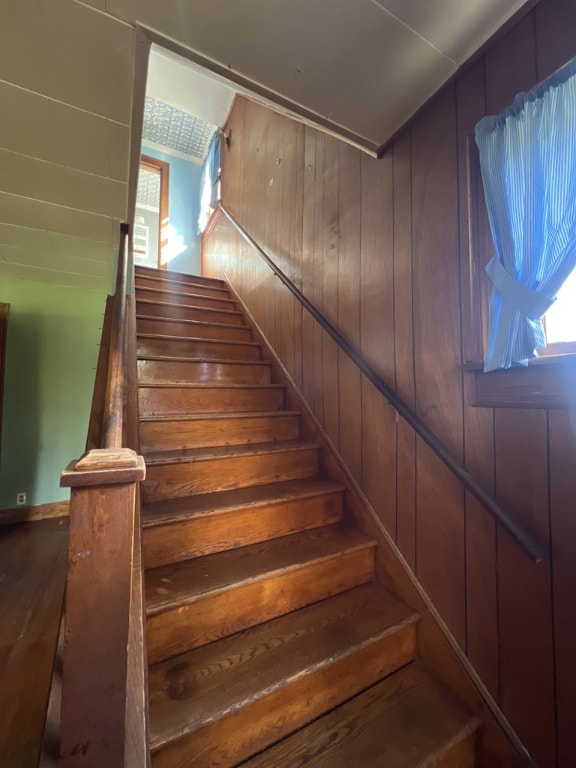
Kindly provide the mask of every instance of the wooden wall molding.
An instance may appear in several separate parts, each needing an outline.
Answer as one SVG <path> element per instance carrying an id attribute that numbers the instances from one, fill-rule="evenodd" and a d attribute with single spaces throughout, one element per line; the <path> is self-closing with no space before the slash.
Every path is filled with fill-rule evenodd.
<path id="1" fill-rule="evenodd" d="M 37 505 L 24 506 L 8 509 L 0 510 L 0 525 L 11 525 L 17 523 L 30 522 L 53 518 L 67 517 L 69 514 L 69 501 L 60 501 Z"/>

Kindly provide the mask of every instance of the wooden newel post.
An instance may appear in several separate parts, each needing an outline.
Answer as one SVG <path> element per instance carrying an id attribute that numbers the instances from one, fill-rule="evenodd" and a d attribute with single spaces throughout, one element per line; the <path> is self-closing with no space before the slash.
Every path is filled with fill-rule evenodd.
<path id="1" fill-rule="evenodd" d="M 124 764 L 129 622 L 132 581 L 133 550 L 137 483 L 146 477 L 143 458 L 130 449 L 95 449 L 62 472 L 61 485 L 71 488 L 69 549 L 62 684 L 61 736 L 60 751 L 62 765 L 78 765 L 94 768 L 122 768 Z"/>

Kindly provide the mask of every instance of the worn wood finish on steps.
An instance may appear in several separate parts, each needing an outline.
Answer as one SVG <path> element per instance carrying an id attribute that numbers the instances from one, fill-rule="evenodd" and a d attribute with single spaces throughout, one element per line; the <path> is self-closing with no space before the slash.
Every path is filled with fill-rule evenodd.
<path id="1" fill-rule="evenodd" d="M 244 412 L 223 414 L 196 414 L 187 416 L 140 419 L 140 440 L 141 448 L 144 452 L 245 444 L 297 440 L 300 436 L 300 416 L 298 412 L 285 411 L 261 412 L 248 413 Z"/>
<path id="2" fill-rule="evenodd" d="M 194 284 L 219 288 L 227 290 L 227 285 L 223 279 L 199 275 L 194 275 L 168 270 L 160 270 L 156 268 L 137 265 L 135 267 L 135 275 L 137 279 L 144 277 L 155 279 L 163 283 L 181 285 Z"/>
<path id="3" fill-rule="evenodd" d="M 139 334 L 168 335 L 177 337 L 190 338 L 221 339 L 235 341 L 251 341 L 251 331 L 249 325 L 236 325 L 190 320 L 174 320 L 137 315 L 137 328 Z"/>
<path id="4" fill-rule="evenodd" d="M 285 387 L 271 384 L 271 369 L 223 283 L 182 276 L 167 279 L 141 269 L 137 275 L 140 433 L 148 474 L 142 486 L 149 674 L 153 768 L 235 768 L 246 760 L 271 767 L 292 765 L 357 766 L 470 768 L 474 763 L 474 725 L 449 698 L 416 667 L 407 678 L 402 668 L 414 660 L 416 615 L 373 583 L 375 542 L 344 522 L 344 488 L 319 478 L 319 447 L 300 439 L 300 414 L 285 410 Z M 331 737 L 323 742 L 310 721 L 328 717 Z M 300 753 L 299 734 L 309 730 L 316 754 Z M 406 763 L 373 762 L 373 756 L 400 754 L 404 748 Z M 418 719 L 437 725 L 437 739 Z M 370 698 L 374 683 L 384 703 Z M 367 707 L 367 720 L 360 722 L 361 707 Z M 298 762 L 291 763 L 291 738 Z M 342 729 L 348 729 L 350 738 L 342 739 Z M 331 742 L 337 743 L 336 753 L 329 752 Z"/>
<path id="5" fill-rule="evenodd" d="M 138 363 L 138 375 L 139 383 L 185 383 L 191 379 L 198 383 L 209 383 L 270 384 L 270 363 L 264 361 L 226 360 L 207 360 L 200 358 L 177 358 L 168 356 L 139 358 Z"/>
<path id="6" fill-rule="evenodd" d="M 137 353 L 138 357 L 157 356 L 166 356 L 211 359 L 226 359 L 259 360 L 261 356 L 260 344 L 254 342 L 219 340 L 197 338 L 173 337 L 168 335 L 150 334 L 139 334 L 137 338 Z"/>
<path id="7" fill-rule="evenodd" d="M 155 766 L 193 765 L 199 768 L 214 765 L 223 767 L 235 765 L 260 747 L 287 734 L 413 660 L 415 649 L 415 614 L 376 585 L 370 584 L 345 592 L 243 632 L 152 666 L 150 670 L 150 700 L 151 740 Z M 306 707 L 296 705 L 297 700 L 306 700 Z"/>
<path id="8" fill-rule="evenodd" d="M 292 611 L 369 581 L 373 574 L 373 541 L 359 532 L 343 526 L 333 526 L 304 532 L 151 570 L 146 575 L 148 656 L 151 663 L 159 661 Z"/>
<path id="9" fill-rule="evenodd" d="M 229 299 L 229 292 L 227 288 L 214 285 L 205 284 L 194 282 L 186 282 L 186 283 L 143 275 L 141 276 L 137 274 L 135 280 L 135 288 L 149 288 L 157 290 L 164 290 L 168 291 L 181 290 L 207 297 L 225 299 Z"/>
<path id="10" fill-rule="evenodd" d="M 264 385 L 244 385 L 220 384 L 214 385 L 181 383 L 167 385 L 140 385 L 139 390 L 139 411 L 142 416 L 175 415 L 179 414 L 252 411 L 283 409 L 284 405 L 284 387 L 278 384 Z"/>
<path id="11" fill-rule="evenodd" d="M 142 484 L 143 498 L 146 503 L 164 498 L 182 497 L 192 494 L 219 491 L 249 486 L 317 476 L 319 466 L 318 445 L 302 441 L 285 441 L 281 443 L 254 444 L 247 446 L 226 446 L 203 449 L 189 449 L 178 451 L 153 452 L 146 454 L 147 478 Z"/>
<path id="12" fill-rule="evenodd" d="M 342 487 L 330 482 L 314 479 L 299 480 L 156 502 L 145 506 L 143 517 L 143 559 L 148 568 L 247 545 L 338 522 L 343 518 Z"/>
<path id="13" fill-rule="evenodd" d="M 174 304 L 186 305 L 200 307 L 208 307 L 216 309 L 235 311 L 237 308 L 236 302 L 231 298 L 226 298 L 212 297 L 196 293 L 186 291 L 185 286 L 180 289 L 171 290 L 158 288 L 147 288 L 135 286 L 135 296 L 137 301 L 150 301 L 161 302 L 167 305 Z"/>
<path id="14" fill-rule="evenodd" d="M 418 663 L 413 663 L 255 758 L 243 764 L 243 768 L 369 768 L 475 768 L 474 736 L 479 721 L 463 712 L 461 706 L 424 671 Z"/>
<path id="15" fill-rule="evenodd" d="M 224 324 L 237 325 L 241 324 L 243 316 L 241 312 L 236 311 L 204 307 L 200 307 L 192 305 L 181 305 L 170 303 L 146 300 L 140 300 L 136 302 L 136 310 L 138 315 L 176 320 L 192 320 Z"/>

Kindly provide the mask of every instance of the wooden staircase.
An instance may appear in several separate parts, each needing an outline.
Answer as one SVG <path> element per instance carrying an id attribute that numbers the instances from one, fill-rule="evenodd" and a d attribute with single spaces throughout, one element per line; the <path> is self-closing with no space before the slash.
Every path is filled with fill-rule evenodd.
<path id="1" fill-rule="evenodd" d="M 140 440 L 148 475 L 142 485 L 151 743 L 154 768 L 311 767 L 339 768 L 416 767 L 468 768 L 475 765 L 475 735 L 479 724 L 420 664 L 415 656 L 418 616 L 374 581 L 374 542 L 354 527 L 346 513 L 344 488 L 319 474 L 319 446 L 300 437 L 300 413 L 284 409 L 284 387 L 271 382 L 271 367 L 223 281 L 136 268 Z"/>

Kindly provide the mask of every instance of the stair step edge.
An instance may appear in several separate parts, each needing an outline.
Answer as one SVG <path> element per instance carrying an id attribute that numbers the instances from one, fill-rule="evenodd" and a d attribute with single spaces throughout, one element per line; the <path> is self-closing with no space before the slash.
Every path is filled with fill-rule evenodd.
<path id="1" fill-rule="evenodd" d="M 198 343 L 207 344 L 243 346 L 260 347 L 260 342 L 219 339 L 214 339 L 199 337 L 185 337 L 168 334 L 137 333 L 137 338 L 157 340 L 160 341 L 173 341 L 187 343 Z"/>
<path id="2" fill-rule="evenodd" d="M 335 533 L 336 542 L 322 542 L 325 550 L 330 550 L 330 545 L 337 544 L 333 550 L 323 552 L 321 547 L 318 553 L 303 558 L 301 552 L 295 552 L 292 561 L 268 565 L 263 568 L 256 560 L 251 564 L 255 571 L 238 578 L 211 586 L 205 585 L 195 585 L 196 590 L 190 586 L 172 595 L 157 595 L 149 593 L 146 600 L 146 617 L 152 617 L 194 603 L 208 596 L 213 597 L 247 585 L 258 583 L 282 574 L 289 574 L 314 564 L 319 564 L 358 552 L 375 549 L 377 545 L 376 541 L 355 530 L 338 524 L 326 528 Z M 187 561 L 197 569 L 202 565 L 201 561 L 220 559 L 231 559 L 239 552 L 246 556 L 246 550 L 253 549 L 254 553 L 264 545 L 271 549 L 275 549 L 281 540 L 284 550 L 287 545 L 294 544 L 297 550 L 298 540 L 305 538 L 305 534 L 294 534 L 274 540 L 253 544 L 233 550 L 207 555 Z M 153 578 L 162 580 L 163 575 L 175 569 L 173 565 L 155 567 L 147 572 L 146 582 L 151 582 Z M 349 539 L 341 546 L 337 539 L 337 533 L 347 530 L 350 534 Z M 355 534 L 356 541 L 351 537 Z"/>
<path id="3" fill-rule="evenodd" d="M 209 412 L 188 413 L 180 415 L 143 416 L 138 418 L 140 423 L 160 422 L 161 423 L 169 422 L 198 421 L 236 419 L 238 420 L 256 418 L 270 418 L 277 419 L 285 417 L 290 417 L 301 416 L 301 411 L 277 410 L 270 410 L 268 411 Z"/>
<path id="4" fill-rule="evenodd" d="M 175 451 L 155 451 L 148 453 L 144 452 L 145 462 L 151 466 L 157 466 L 174 463 L 191 463 L 208 460 L 263 455 L 274 453 L 303 451 L 308 450 L 319 450 L 320 444 L 312 442 L 287 440 L 265 443 L 256 443 L 193 449 L 187 449 Z"/>
<path id="5" fill-rule="evenodd" d="M 212 322 L 179 318 L 172 318 L 164 316 L 154 316 L 138 314 L 136 316 L 136 321 L 140 320 L 158 322 L 163 322 L 180 323 L 192 326 L 208 326 L 229 329 L 239 329 L 250 330 L 252 326 L 241 324 L 232 324 Z"/>
<path id="6" fill-rule="evenodd" d="M 370 634 L 351 642 L 343 643 L 336 653 L 328 653 L 320 660 L 309 660 L 300 668 L 286 675 L 278 675 L 274 683 L 268 683 L 255 692 L 253 690 L 246 694 L 238 697 L 226 708 L 220 709 L 216 712 L 207 712 L 201 717 L 195 720 L 188 719 L 180 728 L 164 728 L 160 734 L 151 733 L 151 749 L 156 751 L 169 743 L 199 730 L 223 719 L 249 705 L 287 687 L 297 680 L 324 669 L 337 662 L 353 655 L 369 645 L 391 636 L 410 626 L 415 625 L 419 620 L 419 615 L 407 608 L 404 618 L 387 624 L 378 630 L 373 630 Z M 265 623 L 264 627 L 289 621 L 290 613 Z M 262 632 L 263 626 L 259 625 L 239 633 L 245 636 L 252 632 Z M 311 613 L 317 604 L 299 610 L 302 614 Z M 194 655 L 193 651 L 181 656 Z M 160 662 L 157 666 L 166 665 L 166 662 Z M 334 598 L 326 598 L 326 602 Z"/>
<path id="7" fill-rule="evenodd" d="M 200 494 L 189 501 L 181 498 L 150 502 L 143 505 L 142 522 L 143 528 L 152 528 L 192 519 L 230 513 L 232 511 L 244 508 L 256 510 L 269 504 L 317 498 L 327 495 L 342 493 L 346 490 L 345 486 L 322 480 L 315 488 L 313 482 L 308 483 L 309 487 L 288 495 L 285 490 L 294 485 L 294 481 L 287 481 L 283 483 L 274 483 L 258 487 L 262 498 L 244 502 L 234 502 L 234 494 L 242 496 L 249 496 L 247 488 L 219 492 L 227 497 L 224 501 L 216 501 L 218 508 L 210 508 L 209 505 L 203 509 L 201 503 L 204 499 L 215 496 L 218 492 L 210 494 Z M 186 501 L 199 504 L 199 509 L 190 508 L 185 510 Z M 170 511 L 171 507 L 182 508 L 177 511 Z M 167 512 L 162 512 L 162 506 L 169 508 Z M 267 490 L 270 495 L 265 495 Z"/>
<path id="8" fill-rule="evenodd" d="M 229 315 L 242 315 L 243 313 L 236 309 L 225 309 L 218 307 L 204 307 L 200 305 L 197 306 L 193 304 L 179 304 L 175 301 L 155 301 L 154 299 L 136 298 L 136 306 L 141 305 L 151 305 L 154 307 L 168 307 L 176 309 L 196 309 L 202 312 L 223 312 Z M 196 294 L 190 294 L 193 295 L 198 295 L 198 299 L 206 298 L 210 299 L 209 295 L 208 297 Z M 222 301 L 226 301 L 226 299 L 222 299 Z M 178 319 L 176 318 L 168 318 L 171 319 Z"/>
<path id="9" fill-rule="evenodd" d="M 188 362 L 214 365 L 224 364 L 231 365 L 267 366 L 270 367 L 272 362 L 260 360 L 249 360 L 221 358 L 188 357 L 169 355 L 145 355 L 137 355 L 137 360 L 184 362 Z"/>
<path id="10" fill-rule="evenodd" d="M 295 764 L 302 765 L 301 757 L 313 749 L 314 759 L 305 762 L 312 768 L 316 765 L 336 765 L 341 768 L 349 764 L 360 765 L 354 758 L 366 754 L 370 747 L 387 746 L 386 763 L 378 760 L 378 765 L 385 765 L 391 768 L 432 768 L 444 757 L 450 758 L 451 751 L 475 734 L 481 724 L 479 719 L 469 712 L 425 671 L 419 662 L 414 661 L 381 680 L 320 717 L 242 763 L 242 768 L 292 768 Z M 413 744 L 409 753 L 407 743 L 393 745 L 395 733 L 402 733 L 394 719 L 394 713 L 399 711 L 414 717 L 411 700 L 396 696 L 413 674 L 419 675 L 427 685 L 426 700 L 428 706 L 436 707 L 438 713 L 444 712 L 446 720 L 440 723 L 441 735 L 435 732 L 436 742 L 425 746 L 421 739 Z M 349 720 L 352 713 L 359 717 L 362 711 L 364 724 L 361 730 L 349 730 Z M 375 718 L 373 712 L 378 710 L 377 701 L 389 702 L 387 713 Z M 421 719 L 423 733 L 429 740 L 431 731 L 427 720 Z M 344 737 L 335 742 L 329 737 L 338 731 L 344 733 Z M 360 743 L 355 754 L 354 734 L 362 734 Z M 315 743 L 316 734 L 322 734 L 323 751 Z M 336 749 L 346 758 L 340 760 Z M 384 742 L 383 734 L 392 740 Z M 449 765 L 457 765 L 452 760 Z"/>
<path id="11" fill-rule="evenodd" d="M 260 384 L 258 383 L 208 382 L 204 383 L 194 382 L 177 382 L 173 383 L 163 382 L 156 383 L 152 382 L 143 382 L 138 384 L 138 389 L 160 389 L 164 388 L 171 389 L 212 389 L 219 390 L 232 389 L 236 390 L 241 389 L 271 389 L 278 390 L 285 389 L 285 384 L 269 383 Z"/>

